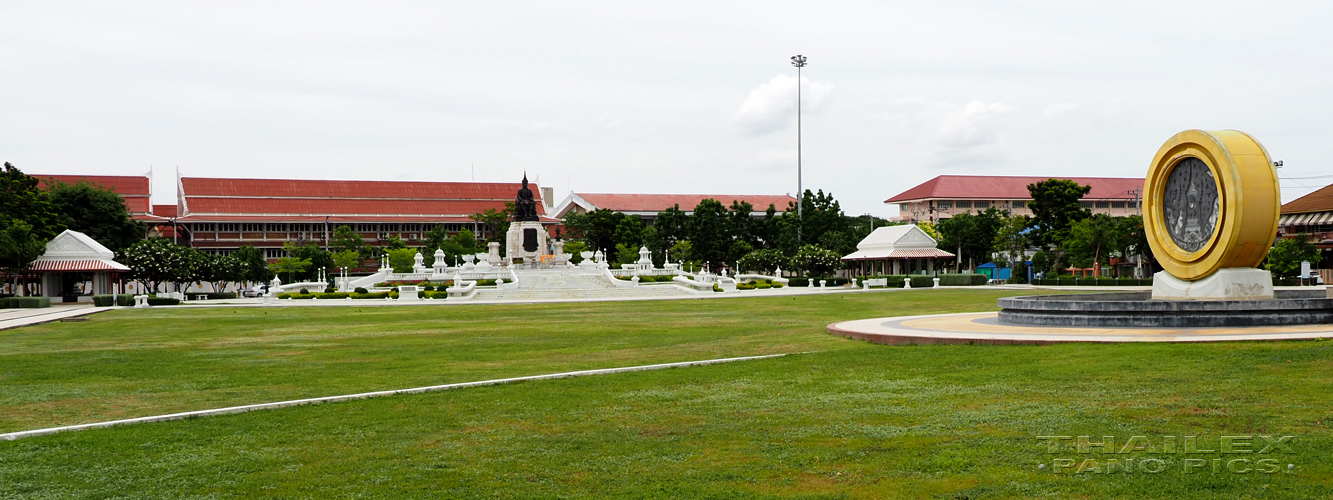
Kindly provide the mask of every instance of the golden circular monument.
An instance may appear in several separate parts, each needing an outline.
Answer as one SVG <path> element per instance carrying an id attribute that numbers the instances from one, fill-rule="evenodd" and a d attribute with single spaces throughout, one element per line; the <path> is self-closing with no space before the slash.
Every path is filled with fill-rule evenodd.
<path id="1" fill-rule="evenodd" d="M 1260 143 L 1248 134 L 1235 130 L 1213 131 L 1187 130 L 1170 138 L 1157 152 L 1147 174 L 1143 191 L 1144 229 L 1153 254 L 1166 272 L 1180 280 L 1193 281 L 1207 277 L 1224 268 L 1253 268 L 1262 262 L 1276 235 L 1280 206 L 1280 196 L 1277 175 L 1268 153 Z"/>

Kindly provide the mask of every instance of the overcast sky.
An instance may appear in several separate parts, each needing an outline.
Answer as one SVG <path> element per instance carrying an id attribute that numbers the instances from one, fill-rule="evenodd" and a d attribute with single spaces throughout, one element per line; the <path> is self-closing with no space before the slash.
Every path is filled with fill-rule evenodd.
<path id="1" fill-rule="evenodd" d="M 1190 128 L 1244 130 L 1260 140 L 1282 167 L 1284 202 L 1333 181 L 1333 170 L 1319 152 L 1333 132 L 1333 5 L 1328 2 L 1113 2 L 1079 5 L 1069 2 L 664 2 L 660 4 L 551 2 L 212 2 L 0 2 L 0 157 L 33 174 L 143 174 L 153 167 L 155 203 L 174 203 L 175 169 L 184 176 L 516 182 L 524 170 L 563 197 L 569 192 L 674 193 L 796 193 L 796 73 L 788 57 L 804 53 L 804 187 L 832 191 L 849 214 L 894 215 L 881 201 L 938 174 L 1142 176 L 1158 146 L 1174 133 Z"/>

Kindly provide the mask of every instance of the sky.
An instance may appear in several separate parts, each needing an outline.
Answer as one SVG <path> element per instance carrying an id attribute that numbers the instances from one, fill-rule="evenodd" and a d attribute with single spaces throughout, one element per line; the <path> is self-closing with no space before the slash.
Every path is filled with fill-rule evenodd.
<path id="1" fill-rule="evenodd" d="M 154 203 L 175 204 L 175 175 L 209 177 L 517 182 L 524 172 L 563 199 L 570 191 L 619 193 L 794 194 L 797 190 L 797 72 L 788 59 L 798 53 L 809 59 L 801 74 L 803 187 L 833 193 L 848 214 L 896 215 L 883 200 L 938 175 L 1143 176 L 1160 144 L 1183 129 L 1238 129 L 1254 135 L 1278 161 L 1284 202 L 1333 182 L 1333 170 L 1319 152 L 1333 135 L 1333 3 L 1323 2 L 716 2 L 212 2 L 6 2 L 0 11 L 0 159 L 33 174 L 153 175 Z"/>

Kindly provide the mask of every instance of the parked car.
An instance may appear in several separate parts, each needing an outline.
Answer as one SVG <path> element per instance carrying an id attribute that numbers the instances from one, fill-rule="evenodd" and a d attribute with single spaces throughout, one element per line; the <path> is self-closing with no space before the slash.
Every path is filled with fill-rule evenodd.
<path id="1" fill-rule="evenodd" d="M 270 285 L 257 285 L 250 288 L 244 290 L 242 293 L 243 296 L 248 298 L 259 297 L 265 295 L 268 291 Z"/>

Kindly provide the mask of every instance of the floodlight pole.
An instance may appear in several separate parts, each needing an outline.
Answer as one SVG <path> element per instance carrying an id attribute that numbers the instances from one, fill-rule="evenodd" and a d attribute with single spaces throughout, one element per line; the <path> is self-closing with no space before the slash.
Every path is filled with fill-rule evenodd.
<path id="1" fill-rule="evenodd" d="M 801 111 L 801 70 L 806 64 L 807 58 L 799 54 L 791 57 L 791 62 L 798 70 L 798 90 L 797 94 L 798 100 L 798 194 L 797 198 L 798 202 L 797 206 L 798 216 L 798 245 L 802 240 L 803 205 L 802 164 L 802 134 Z"/>

